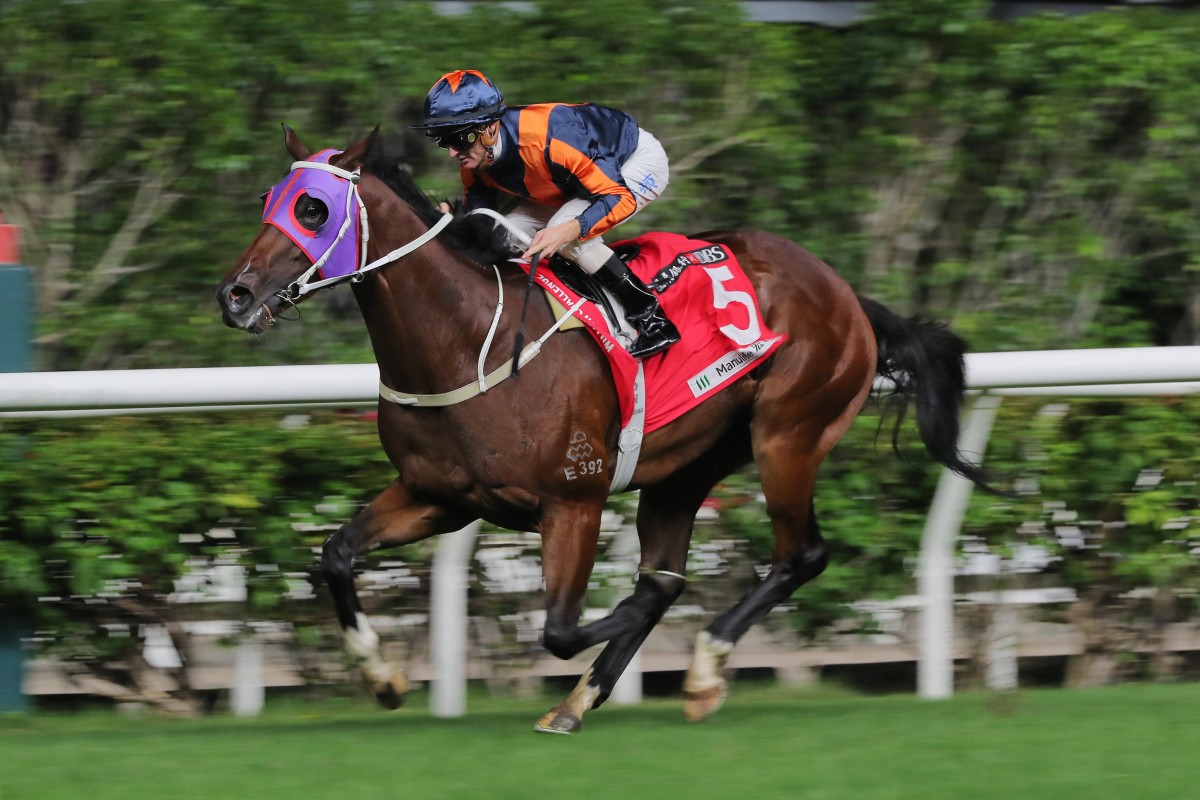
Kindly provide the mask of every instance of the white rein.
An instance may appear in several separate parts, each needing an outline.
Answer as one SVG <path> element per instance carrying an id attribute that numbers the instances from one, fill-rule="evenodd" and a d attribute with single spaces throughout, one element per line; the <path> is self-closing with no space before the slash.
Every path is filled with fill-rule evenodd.
<path id="1" fill-rule="evenodd" d="M 369 239 L 368 213 L 360 195 L 361 169 L 350 171 L 323 162 L 295 161 L 290 169 L 319 169 L 347 181 L 346 202 L 346 217 L 335 240 L 320 258 L 305 272 L 278 294 L 284 300 L 292 302 L 318 289 L 344 281 L 360 282 L 366 273 L 393 262 L 418 249 L 436 237 L 454 218 L 447 212 L 423 235 L 367 264 L 367 247 Z M 498 286 L 498 300 L 491 324 L 477 362 L 477 381 L 453 391 L 439 394 L 414 394 L 397 391 L 380 382 L 380 395 L 385 399 L 402 405 L 431 406 L 453 405 L 485 392 L 511 375 L 513 368 L 513 359 L 486 375 L 484 366 L 500 320 L 504 304 L 502 279 L 498 269 L 493 264 Z M 357 270 L 348 274 L 310 282 L 310 278 L 324 265 L 351 227 L 354 200 L 357 200 L 360 225 L 360 262 Z M 585 299 L 581 298 L 538 339 L 526 346 L 518 358 L 518 365 L 523 366 L 539 353 L 542 345 L 574 312 Z M 484 213 L 494 217 L 519 238 L 529 239 L 524 233 L 514 228 L 500 215 L 488 209 L 473 213 Z"/>

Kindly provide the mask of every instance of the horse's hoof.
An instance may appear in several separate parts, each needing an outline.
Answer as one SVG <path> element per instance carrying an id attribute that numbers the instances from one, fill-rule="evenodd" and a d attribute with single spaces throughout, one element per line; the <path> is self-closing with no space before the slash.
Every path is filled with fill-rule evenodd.
<path id="1" fill-rule="evenodd" d="M 388 710 L 395 710 L 400 708 L 404 702 L 404 695 L 397 692 L 390 685 L 375 691 L 375 696 L 378 703 L 384 708 Z"/>
<path id="2" fill-rule="evenodd" d="M 387 683 L 375 684 L 372 689 L 378 703 L 387 710 L 395 710 L 401 707 L 404 703 L 409 686 L 406 676 L 401 671 L 395 671 Z"/>
<path id="3" fill-rule="evenodd" d="M 574 714 L 557 708 L 552 709 L 538 721 L 534 728 L 535 732 L 565 735 L 573 734 L 582 728 L 582 720 Z"/>
<path id="4" fill-rule="evenodd" d="M 706 719 L 721 708 L 727 696 L 727 685 L 723 682 L 707 689 L 692 691 L 684 690 L 684 712 L 686 719 L 690 722 L 699 722 Z"/>

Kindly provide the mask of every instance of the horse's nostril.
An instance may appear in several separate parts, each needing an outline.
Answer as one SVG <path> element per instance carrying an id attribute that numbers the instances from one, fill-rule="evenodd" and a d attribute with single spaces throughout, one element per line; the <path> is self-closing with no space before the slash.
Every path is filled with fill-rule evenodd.
<path id="1" fill-rule="evenodd" d="M 254 300 L 253 293 L 245 287 L 239 284 L 234 284 L 229 287 L 225 293 L 226 305 L 229 311 L 236 313 L 240 313 L 246 311 L 252 304 Z"/>

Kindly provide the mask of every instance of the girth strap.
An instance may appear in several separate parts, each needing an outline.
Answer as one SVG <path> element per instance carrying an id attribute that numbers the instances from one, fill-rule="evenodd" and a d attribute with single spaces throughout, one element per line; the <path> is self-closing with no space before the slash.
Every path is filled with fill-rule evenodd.
<path id="1" fill-rule="evenodd" d="M 382 398 L 398 404 L 422 407 L 439 407 L 457 404 L 483 393 L 510 377 L 513 371 L 513 360 L 510 359 L 487 375 L 482 381 L 475 381 L 450 392 L 434 394 L 420 394 L 401 392 L 390 388 L 380 380 L 379 393 Z M 540 352 L 542 339 L 528 344 L 523 350 L 520 357 L 520 365 L 523 366 Z"/>
<path id="2" fill-rule="evenodd" d="M 379 393 L 381 398 L 400 405 L 419 407 L 443 407 L 458 404 L 488 391 L 512 375 L 514 361 L 510 359 L 487 375 L 483 375 L 483 364 L 489 351 L 503 305 L 503 284 L 498 269 L 496 273 L 499 294 L 495 316 L 479 356 L 479 379 L 449 392 L 433 394 L 408 393 L 393 389 L 380 380 Z M 634 387 L 634 408 L 629 423 L 623 427 L 619 435 L 616 464 L 610 486 L 610 493 L 615 494 L 622 491 L 629 485 L 639 460 L 644 431 L 645 411 L 645 380 L 643 366 L 639 360 Z M 544 342 L 557 331 L 583 327 L 574 312 L 587 300 L 582 296 L 568 309 L 550 294 L 546 293 L 557 319 L 541 337 L 524 348 L 519 357 L 519 366 L 523 367 L 539 353 Z M 514 228 L 500 214 L 482 209 L 472 213 L 486 213 L 502 222 L 518 237 L 528 240 L 521 231 Z"/>

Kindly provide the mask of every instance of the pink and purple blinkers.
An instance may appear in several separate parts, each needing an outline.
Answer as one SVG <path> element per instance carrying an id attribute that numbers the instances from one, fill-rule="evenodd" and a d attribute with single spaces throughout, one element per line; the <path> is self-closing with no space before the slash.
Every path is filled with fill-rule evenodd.
<path id="1" fill-rule="evenodd" d="M 360 267 L 360 225 L 357 194 L 348 180 L 320 169 L 309 169 L 297 167 L 280 183 L 272 187 L 266 196 L 262 221 L 279 229 L 315 264 L 326 257 L 318 272 L 319 278 L 341 277 L 355 272 Z M 324 203 L 328 211 L 328 219 L 315 231 L 308 230 L 296 220 L 295 211 L 297 201 L 303 194 Z M 308 161 L 326 163 L 340 151 L 326 149 L 310 157 Z M 339 241 L 339 235 L 348 220 L 350 227 Z M 348 194 L 352 200 L 347 203 Z"/>

